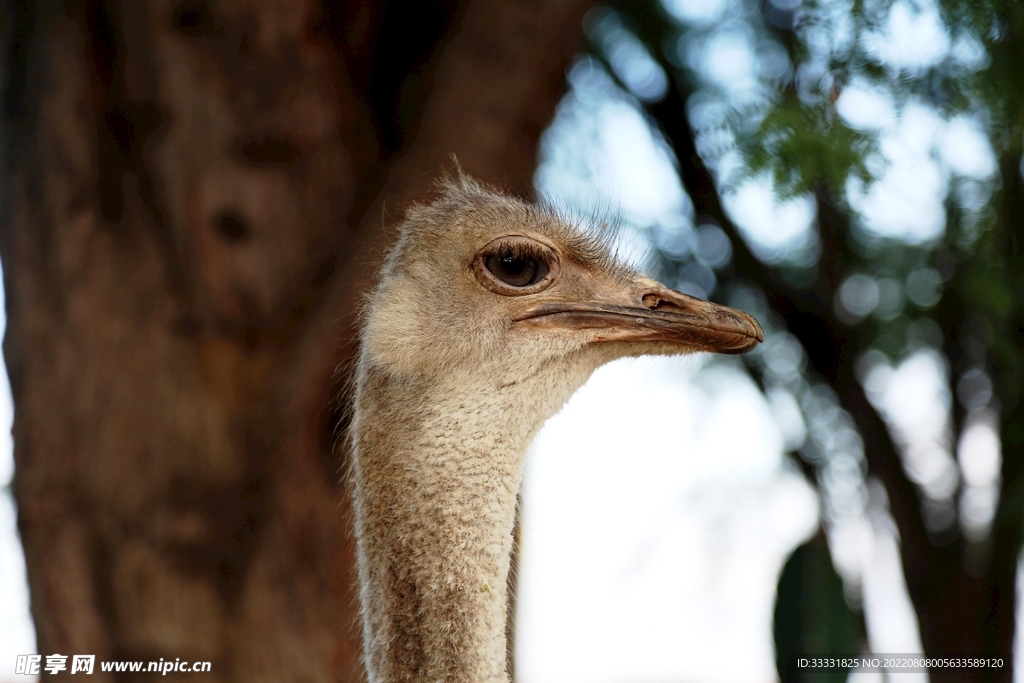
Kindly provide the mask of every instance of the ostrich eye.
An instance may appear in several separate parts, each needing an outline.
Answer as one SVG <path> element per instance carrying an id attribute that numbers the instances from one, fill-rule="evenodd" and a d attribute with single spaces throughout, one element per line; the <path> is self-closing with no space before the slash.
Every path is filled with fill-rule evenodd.
<path id="1" fill-rule="evenodd" d="M 504 284 L 514 287 L 526 287 L 536 284 L 544 278 L 550 270 L 546 262 L 531 255 L 519 255 L 507 251 L 497 254 L 490 254 L 485 257 L 485 266 L 492 275 Z"/>
<path id="2" fill-rule="evenodd" d="M 553 282 L 558 270 L 558 259 L 553 249 L 547 245 L 529 237 L 518 235 L 511 235 L 496 239 L 481 250 L 476 257 L 473 267 L 479 282 L 493 292 L 506 296 L 516 296 L 536 293 L 545 289 Z"/>

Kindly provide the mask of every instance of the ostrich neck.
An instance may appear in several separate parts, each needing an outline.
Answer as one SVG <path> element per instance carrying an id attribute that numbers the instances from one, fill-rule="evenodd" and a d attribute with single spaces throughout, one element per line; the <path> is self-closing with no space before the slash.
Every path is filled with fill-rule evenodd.
<path id="1" fill-rule="evenodd" d="M 370 683 L 416 682 L 475 683 L 507 681 L 505 636 L 506 592 L 516 501 L 525 453 L 533 434 L 582 381 L 548 393 L 550 401 L 532 402 L 516 394 L 518 387 L 467 394 L 464 383 L 406 384 L 364 367 L 360 369 L 354 424 L 354 491 L 366 661 Z"/>

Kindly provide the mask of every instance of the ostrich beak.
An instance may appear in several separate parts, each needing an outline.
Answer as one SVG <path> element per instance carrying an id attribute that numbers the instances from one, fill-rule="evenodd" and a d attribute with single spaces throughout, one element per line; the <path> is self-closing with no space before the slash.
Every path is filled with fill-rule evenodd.
<path id="1" fill-rule="evenodd" d="M 690 349 L 728 354 L 739 354 L 749 351 L 765 338 L 758 322 L 744 312 L 687 295 L 670 289 L 652 280 L 640 277 L 628 287 L 598 292 L 589 301 L 551 301 L 534 305 L 515 318 L 516 322 L 527 326 L 592 332 L 594 342 L 666 342 Z"/>

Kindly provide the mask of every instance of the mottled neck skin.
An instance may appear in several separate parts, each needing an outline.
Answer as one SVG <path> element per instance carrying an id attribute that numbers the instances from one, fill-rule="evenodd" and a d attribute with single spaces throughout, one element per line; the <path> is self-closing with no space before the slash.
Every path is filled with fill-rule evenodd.
<path id="1" fill-rule="evenodd" d="M 524 381 L 502 385 L 499 374 L 474 373 L 473 377 L 401 378 L 376 365 L 364 353 L 357 378 L 353 479 L 366 662 L 370 683 L 506 683 L 506 593 L 516 501 L 525 454 L 534 435 L 602 361 L 594 353 L 556 371 L 542 369 Z"/>

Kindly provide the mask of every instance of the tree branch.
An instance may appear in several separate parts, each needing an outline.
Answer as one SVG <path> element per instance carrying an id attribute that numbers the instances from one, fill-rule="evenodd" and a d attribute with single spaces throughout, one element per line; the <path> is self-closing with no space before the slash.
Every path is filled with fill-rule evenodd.
<path id="1" fill-rule="evenodd" d="M 679 78 L 670 78 L 670 87 L 665 99 L 645 107 L 673 148 L 680 163 L 680 174 L 698 215 L 714 219 L 730 237 L 733 244 L 733 264 L 737 274 L 753 282 L 764 292 L 770 305 L 786 322 L 790 330 L 801 342 L 809 357 L 811 368 L 836 390 L 842 405 L 853 417 L 865 443 L 865 454 L 870 472 L 878 476 L 887 489 L 891 511 L 900 533 L 902 557 L 909 591 L 923 622 L 927 619 L 936 566 L 933 560 L 936 550 L 930 543 L 922 520 L 918 493 L 904 472 L 900 456 L 884 421 L 870 404 L 854 373 L 853 364 L 858 354 L 866 349 L 869 338 L 861 329 L 848 327 L 838 320 L 830 304 L 835 295 L 836 277 L 819 277 L 811 291 L 793 288 L 755 257 L 722 206 L 714 179 L 697 150 L 694 132 L 689 124 L 686 106 L 687 93 Z M 825 192 L 818 192 L 819 221 L 825 246 L 830 252 L 824 259 L 838 259 L 842 239 L 849 231 L 845 216 Z M 651 46 L 661 46 L 668 36 L 666 21 L 658 9 L 627 0 L 631 17 L 637 21 L 641 39 Z M 675 70 L 658 55 L 662 67 L 671 75 Z M 833 275 L 841 265 L 831 262 L 829 270 Z"/>

